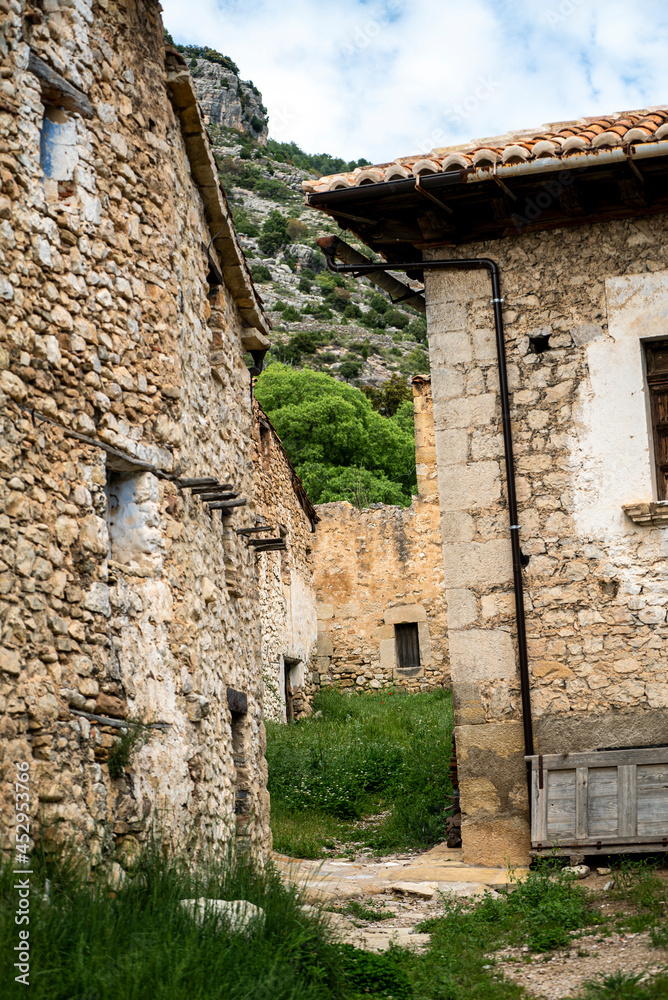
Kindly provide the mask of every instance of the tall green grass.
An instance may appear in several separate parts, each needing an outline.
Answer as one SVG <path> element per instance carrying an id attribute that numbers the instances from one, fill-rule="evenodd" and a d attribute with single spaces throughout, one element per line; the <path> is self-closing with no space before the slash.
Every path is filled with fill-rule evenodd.
<path id="1" fill-rule="evenodd" d="M 60 862 L 33 866 L 30 924 L 31 973 L 29 990 L 15 982 L 12 964 L 19 931 L 14 922 L 16 895 L 11 867 L 6 864 L 0 873 L 0 973 L 3 997 L 31 996 L 32 1000 L 257 1000 L 342 1000 L 350 996 L 338 946 L 332 943 L 324 920 L 301 911 L 299 894 L 285 887 L 274 870 L 258 871 L 247 858 L 202 861 L 192 873 L 184 863 L 154 848 L 144 853 L 121 888 L 110 892 L 103 878 L 91 878 L 83 867 L 77 869 L 72 856 Z M 263 908 L 267 919 L 248 933 L 233 933 L 210 914 L 200 927 L 178 903 L 182 898 L 202 897 L 247 900 Z M 46 877 L 51 881 L 49 901 L 43 898 Z"/>
<path id="2" fill-rule="evenodd" d="M 332 820 L 339 822 L 339 832 L 378 849 L 395 850 L 429 847 L 444 837 L 451 793 L 449 770 L 453 724 L 451 695 L 445 690 L 410 695 L 393 691 L 347 695 L 328 689 L 316 697 L 313 716 L 294 725 L 267 724 L 267 758 L 269 769 L 269 787 L 272 797 L 274 844 L 276 850 L 315 857 L 334 837 Z M 364 831 L 354 828 L 353 822 L 380 810 L 390 813 L 377 827 Z M 308 837 L 299 837 L 300 828 L 309 829 Z"/>

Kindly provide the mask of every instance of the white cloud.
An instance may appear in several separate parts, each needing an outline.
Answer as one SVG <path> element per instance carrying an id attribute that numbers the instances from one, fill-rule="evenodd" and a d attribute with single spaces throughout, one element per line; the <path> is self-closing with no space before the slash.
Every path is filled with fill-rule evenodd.
<path id="1" fill-rule="evenodd" d="M 281 140 L 293 140 L 306 150 L 380 162 L 435 146 L 449 145 L 539 124 L 668 102 L 668 9 L 658 0 L 515 0 L 358 0 L 293 0 L 288 4 L 274 0 L 163 0 L 164 23 L 178 42 L 209 45 L 236 60 L 243 78 L 252 79 L 261 91 L 270 116 L 270 133 Z"/>

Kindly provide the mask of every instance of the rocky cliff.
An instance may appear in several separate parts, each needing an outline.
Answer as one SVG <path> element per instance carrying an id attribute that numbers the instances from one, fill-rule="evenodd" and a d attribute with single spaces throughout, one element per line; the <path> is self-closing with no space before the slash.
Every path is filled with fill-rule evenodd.
<path id="1" fill-rule="evenodd" d="M 221 62 L 213 61 L 206 57 L 201 58 L 193 57 L 190 61 L 190 70 L 195 82 L 199 101 L 206 124 L 245 131 L 261 145 L 266 145 L 268 132 L 266 110 L 262 103 L 262 95 L 250 81 L 242 81 L 236 72 Z"/>

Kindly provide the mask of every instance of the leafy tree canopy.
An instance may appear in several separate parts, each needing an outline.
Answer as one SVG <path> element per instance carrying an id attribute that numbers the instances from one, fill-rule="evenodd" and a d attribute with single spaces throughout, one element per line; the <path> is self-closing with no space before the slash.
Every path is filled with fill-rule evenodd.
<path id="1" fill-rule="evenodd" d="M 394 416 L 402 405 L 406 402 L 410 402 L 411 412 L 412 414 L 412 391 L 408 385 L 405 377 L 396 373 L 378 387 L 369 385 L 362 387 L 362 392 L 369 398 L 374 409 L 385 416 Z"/>
<path id="2" fill-rule="evenodd" d="M 270 138 L 267 144 L 267 150 L 275 160 L 291 163 L 302 169 L 314 171 L 320 175 L 354 170 L 358 166 L 370 165 L 370 161 L 361 158 L 356 161 L 346 161 L 339 157 L 334 157 L 327 153 L 307 154 L 294 142 L 279 142 Z"/>
<path id="3" fill-rule="evenodd" d="M 263 224 L 258 244 L 261 252 L 267 255 L 273 255 L 286 243 L 290 241 L 287 232 L 287 222 L 285 216 L 279 211 L 273 208 Z"/>
<path id="4" fill-rule="evenodd" d="M 238 76 L 239 74 L 239 69 L 236 63 L 230 58 L 206 46 L 188 45 L 176 44 L 175 48 L 188 59 L 196 58 L 219 64 Z M 169 41 L 173 41 L 170 34 Z M 254 91 L 257 89 L 250 85 Z"/>
<path id="5" fill-rule="evenodd" d="M 296 370 L 275 362 L 267 368 L 256 383 L 256 395 L 275 427 L 298 474 L 303 480 L 312 500 L 317 503 L 336 499 L 352 501 L 351 490 L 370 502 L 410 503 L 411 491 L 416 482 L 412 421 L 406 411 L 389 419 L 374 410 L 368 398 L 357 388 L 337 380 L 327 374 L 310 370 Z"/>

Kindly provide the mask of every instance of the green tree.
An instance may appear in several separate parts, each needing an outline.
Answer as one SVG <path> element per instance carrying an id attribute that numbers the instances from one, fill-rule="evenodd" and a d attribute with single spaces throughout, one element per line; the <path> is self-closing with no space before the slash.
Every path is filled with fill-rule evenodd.
<path id="1" fill-rule="evenodd" d="M 414 317 L 407 326 L 404 331 L 406 337 L 423 344 L 426 343 L 427 337 L 427 327 L 426 320 L 421 317 Z"/>
<path id="2" fill-rule="evenodd" d="M 371 403 L 361 391 L 324 373 L 311 370 L 295 370 L 274 362 L 263 373 L 256 383 L 256 395 L 278 432 L 298 474 L 307 476 L 314 484 L 314 502 L 322 492 L 313 478 L 312 464 L 334 469 L 366 470 L 377 480 L 387 479 L 398 487 L 405 504 L 410 503 L 411 490 L 415 484 L 414 438 L 404 423 L 384 417 L 373 409 Z M 349 495 L 340 494 L 336 499 L 350 499 Z"/>
<path id="3" fill-rule="evenodd" d="M 339 364 L 339 374 L 347 381 L 354 379 L 359 377 L 361 370 L 361 362 L 354 356 L 349 355 Z"/>
<path id="4" fill-rule="evenodd" d="M 428 354 L 421 348 L 416 348 L 402 359 L 399 366 L 402 372 L 408 375 L 420 373 L 429 373 L 430 369 L 430 363 Z"/>
<path id="5" fill-rule="evenodd" d="M 373 408 L 383 415 L 389 417 L 395 415 L 404 402 L 410 402 L 411 408 L 413 396 L 412 391 L 406 380 L 405 376 L 395 373 L 379 386 L 365 386 L 361 389 L 370 400 Z"/>
<path id="6" fill-rule="evenodd" d="M 288 237 L 286 225 L 286 219 L 280 211 L 274 209 L 269 214 L 262 227 L 261 233 L 258 241 L 259 249 L 268 256 L 273 256 L 280 249 L 282 245 L 288 242 Z"/>
<path id="7" fill-rule="evenodd" d="M 363 468 L 329 466 L 321 463 L 305 463 L 300 469 L 300 476 L 311 500 L 316 503 L 325 503 L 340 500 L 347 500 L 358 508 L 368 507 L 371 503 L 379 503 L 404 506 L 406 501 L 401 485 L 381 474 L 371 472 Z"/>

